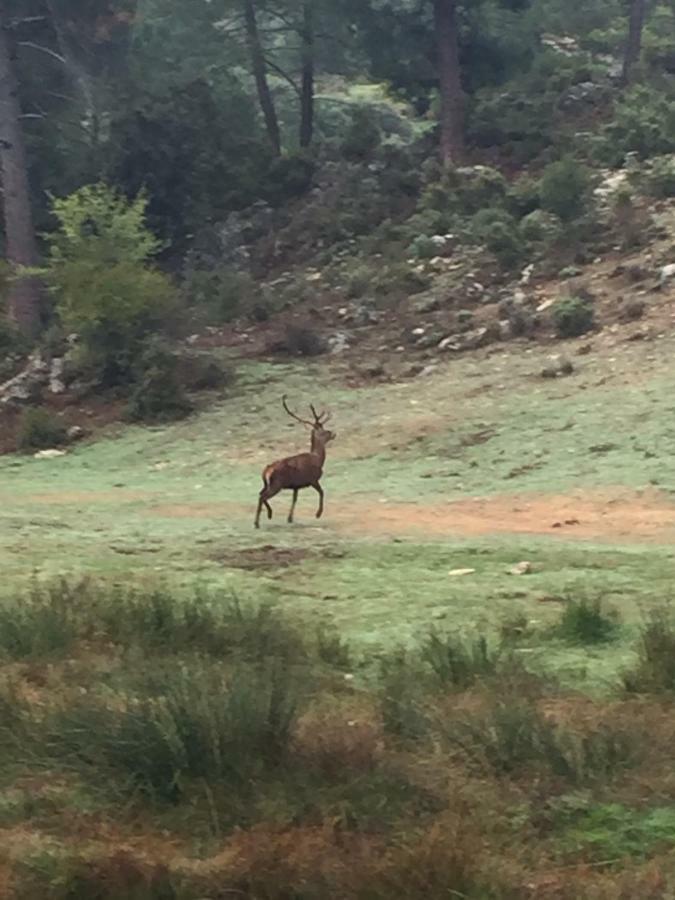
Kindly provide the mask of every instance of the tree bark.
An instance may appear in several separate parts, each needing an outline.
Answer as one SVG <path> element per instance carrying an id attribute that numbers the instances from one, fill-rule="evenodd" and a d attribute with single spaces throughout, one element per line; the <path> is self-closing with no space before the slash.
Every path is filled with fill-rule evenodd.
<path id="1" fill-rule="evenodd" d="M 630 83 L 633 68 L 638 61 L 641 53 L 642 37 L 646 13 L 646 0 L 631 0 L 629 20 L 629 32 L 624 55 L 622 78 L 622 83 L 625 87 Z"/>
<path id="2" fill-rule="evenodd" d="M 275 156 L 281 156 L 281 138 L 277 115 L 267 79 L 267 69 L 257 23 L 254 0 L 243 0 L 247 43 L 260 106 L 263 116 L 269 141 Z"/>
<path id="3" fill-rule="evenodd" d="M 434 8 L 441 107 L 440 122 L 441 133 L 440 144 L 442 162 L 448 166 L 461 162 L 464 152 L 464 98 L 462 89 L 459 56 L 459 43 L 456 0 L 434 0 Z"/>
<path id="4" fill-rule="evenodd" d="M 305 148 L 310 147 L 313 139 L 314 121 L 314 90 L 315 68 L 314 27 L 314 0 L 304 0 L 303 9 L 302 38 L 302 77 L 301 102 L 300 147 Z"/>
<path id="5" fill-rule="evenodd" d="M 37 332 L 40 320 L 41 291 L 39 281 L 35 276 L 21 276 L 21 269 L 25 267 L 35 267 L 39 261 L 31 208 L 26 153 L 20 117 L 21 111 L 18 95 L 18 87 L 14 67 L 14 51 L 8 29 L 4 4 L 0 2 L 0 176 L 2 181 L 6 258 L 13 271 L 9 289 L 9 314 L 24 334 L 31 336 Z"/>

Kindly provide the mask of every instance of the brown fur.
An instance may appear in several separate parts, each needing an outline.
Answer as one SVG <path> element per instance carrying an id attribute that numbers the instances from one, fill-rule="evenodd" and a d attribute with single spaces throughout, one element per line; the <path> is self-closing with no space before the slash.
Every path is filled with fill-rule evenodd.
<path id="1" fill-rule="evenodd" d="M 328 418 L 324 412 L 320 417 L 311 406 L 315 422 L 309 422 L 300 419 L 288 410 L 284 399 L 284 408 L 295 418 L 303 424 L 309 425 L 312 429 L 310 451 L 281 459 L 267 466 L 262 473 L 264 486 L 260 493 L 254 526 L 259 529 L 259 521 L 263 506 L 266 508 L 268 520 L 272 518 L 272 509 L 268 501 L 282 490 L 293 490 L 293 498 L 287 521 L 292 523 L 299 490 L 311 487 L 319 493 L 319 506 L 315 517 L 320 519 L 324 508 L 324 493 L 320 484 L 326 455 L 326 446 L 336 435 L 323 427 Z"/>

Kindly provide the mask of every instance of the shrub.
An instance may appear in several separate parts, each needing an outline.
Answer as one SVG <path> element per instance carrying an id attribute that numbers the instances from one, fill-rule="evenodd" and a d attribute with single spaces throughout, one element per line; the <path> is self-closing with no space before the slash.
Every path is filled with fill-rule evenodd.
<path id="1" fill-rule="evenodd" d="M 36 586 L 28 596 L 0 604 L 0 656 L 14 660 L 65 654 L 71 649 L 78 636 L 77 606 L 74 602 L 75 595 L 65 583 L 59 583 L 45 590 L 38 590 Z"/>
<path id="2" fill-rule="evenodd" d="M 313 357 L 323 354 L 327 349 L 326 344 L 321 335 L 310 327 L 292 324 L 286 326 L 284 336 L 273 348 L 278 352 L 285 353 L 292 356 Z"/>
<path id="3" fill-rule="evenodd" d="M 337 668 L 346 670 L 350 668 L 352 663 L 350 647 L 341 637 L 335 628 L 326 626 L 322 626 L 317 629 L 317 655 L 320 660 L 329 665 Z"/>
<path id="4" fill-rule="evenodd" d="M 150 266 L 151 257 L 159 251 L 161 245 L 145 226 L 146 200 L 141 196 L 130 202 L 102 184 L 82 188 L 67 198 L 52 200 L 52 210 L 59 227 L 48 236 L 50 254 L 45 276 L 56 296 L 56 309 L 65 328 L 78 333 L 100 370 L 100 383 L 107 387 L 128 382 L 139 347 L 151 331 L 166 328 L 176 313 L 177 295 L 168 277 Z"/>
<path id="5" fill-rule="evenodd" d="M 558 216 L 564 222 L 572 220 L 580 216 L 587 206 L 590 196 L 591 180 L 588 170 L 570 156 L 546 167 L 542 176 L 540 187 L 541 204 L 543 209 Z"/>
<path id="6" fill-rule="evenodd" d="M 227 364 L 215 356 L 207 352 L 190 352 L 181 354 L 178 358 L 179 381 L 189 391 L 199 391 L 218 390 L 231 384 L 234 379 L 234 374 Z"/>
<path id="7" fill-rule="evenodd" d="M 523 259 L 525 252 L 525 245 L 519 234 L 516 220 L 503 209 L 486 208 L 482 210 L 473 217 L 470 228 L 472 233 L 475 238 L 485 244 L 486 248 L 494 254 L 500 264 L 505 268 L 510 268 L 518 264 Z"/>
<path id="8" fill-rule="evenodd" d="M 522 239 L 528 242 L 537 242 L 549 245 L 559 239 L 563 233 L 563 225 L 559 217 L 552 213 L 541 210 L 535 210 L 523 218 L 519 224 L 519 232 Z"/>
<path id="9" fill-rule="evenodd" d="M 453 215 L 469 216 L 474 215 L 486 207 L 499 207 L 503 205 L 507 194 L 507 181 L 498 170 L 485 166 L 465 167 L 444 171 L 439 179 L 428 184 L 420 199 L 420 212 L 431 211 Z"/>
<path id="10" fill-rule="evenodd" d="M 661 612 L 653 615 L 643 628 L 638 647 L 638 662 L 635 668 L 623 675 L 623 683 L 626 690 L 632 693 L 671 693 L 675 691 L 675 626 L 665 613 Z"/>
<path id="11" fill-rule="evenodd" d="M 609 642 L 617 636 L 617 618 L 615 614 L 605 611 L 602 601 L 598 598 L 590 599 L 584 598 L 578 601 L 570 599 L 566 603 L 556 630 L 556 634 L 565 640 L 577 644 L 595 644 Z"/>
<path id="12" fill-rule="evenodd" d="M 432 238 L 425 234 L 421 234 L 412 241 L 407 250 L 407 255 L 418 259 L 425 260 L 430 259 L 438 255 L 438 249 L 437 245 Z"/>
<path id="13" fill-rule="evenodd" d="M 628 153 L 637 153 L 642 160 L 653 156 L 675 152 L 675 100 L 659 89 L 642 85 L 629 89 L 621 98 L 615 107 L 613 121 L 604 127 L 596 143 L 595 154 L 601 162 L 614 166 L 621 165 Z"/>
<path id="14" fill-rule="evenodd" d="M 351 120 L 343 139 L 341 149 L 342 153 L 346 159 L 357 162 L 366 160 L 372 157 L 380 145 L 382 136 L 381 132 L 372 109 L 366 106 L 355 105 L 351 112 Z"/>
<path id="15" fill-rule="evenodd" d="M 652 196 L 659 199 L 675 197 L 675 157 L 671 156 L 666 156 L 651 160 L 649 168 L 642 179 L 647 193 Z"/>
<path id="16" fill-rule="evenodd" d="M 18 448 L 23 451 L 31 451 L 59 447 L 67 441 L 67 430 L 60 418 L 49 410 L 42 407 L 31 407 L 23 410 L 20 417 L 17 441 Z"/>
<path id="17" fill-rule="evenodd" d="M 179 361 L 175 354 L 159 342 L 153 342 L 144 350 L 136 367 L 135 384 L 126 408 L 126 415 L 129 420 L 153 424 L 184 418 L 193 411 L 193 404 L 186 395 L 179 376 Z"/>
<path id="18" fill-rule="evenodd" d="M 380 709 L 385 730 L 401 738 L 417 739 L 428 732 L 429 723 L 422 700 L 422 685 L 423 677 L 418 666 L 403 652 L 398 652 L 383 659 L 380 665 L 379 679 L 380 685 Z"/>
<path id="19" fill-rule="evenodd" d="M 427 637 L 420 648 L 421 658 L 432 670 L 437 680 L 444 686 L 451 686 L 457 688 L 466 688 L 478 680 L 495 675 L 497 671 L 499 654 L 490 650 L 487 640 L 483 635 L 469 641 L 458 640 L 448 635 L 441 635 L 432 631 Z"/>
<path id="20" fill-rule="evenodd" d="M 556 302 L 552 310 L 552 316 L 557 336 L 561 338 L 571 338 L 581 336 L 593 328 L 594 324 L 594 312 L 592 304 L 586 299 L 575 297 L 568 297 Z"/>
<path id="21" fill-rule="evenodd" d="M 208 322 L 219 324 L 227 322 L 246 311 L 254 308 L 261 295 L 258 287 L 250 274 L 230 268 L 221 267 L 211 268 L 190 266 L 185 269 L 183 287 L 188 303 L 204 314 Z"/>

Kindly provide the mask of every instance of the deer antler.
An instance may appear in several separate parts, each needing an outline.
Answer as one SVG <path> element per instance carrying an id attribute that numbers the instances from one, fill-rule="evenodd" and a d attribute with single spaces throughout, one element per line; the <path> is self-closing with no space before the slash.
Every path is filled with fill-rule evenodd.
<path id="1" fill-rule="evenodd" d="M 324 410 L 318 415 L 313 404 L 310 404 L 310 408 L 315 419 L 315 424 L 322 426 L 328 422 L 331 417 L 331 413 Z"/>
<path id="2" fill-rule="evenodd" d="M 316 423 L 313 423 L 306 420 L 302 419 L 296 414 L 290 410 L 287 404 L 287 395 L 283 395 L 282 399 L 282 403 L 285 410 L 288 414 L 290 416 L 301 424 L 306 425 L 313 428 Z"/>

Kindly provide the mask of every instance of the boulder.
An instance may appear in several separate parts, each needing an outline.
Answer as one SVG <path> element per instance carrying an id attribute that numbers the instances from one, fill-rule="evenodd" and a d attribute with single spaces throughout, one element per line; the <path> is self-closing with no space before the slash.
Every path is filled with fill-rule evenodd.
<path id="1" fill-rule="evenodd" d="M 34 402 L 39 398 L 43 388 L 49 383 L 50 369 L 49 365 L 38 350 L 30 356 L 26 365 L 22 371 L 12 378 L 0 385 L 0 405 L 24 404 Z"/>

